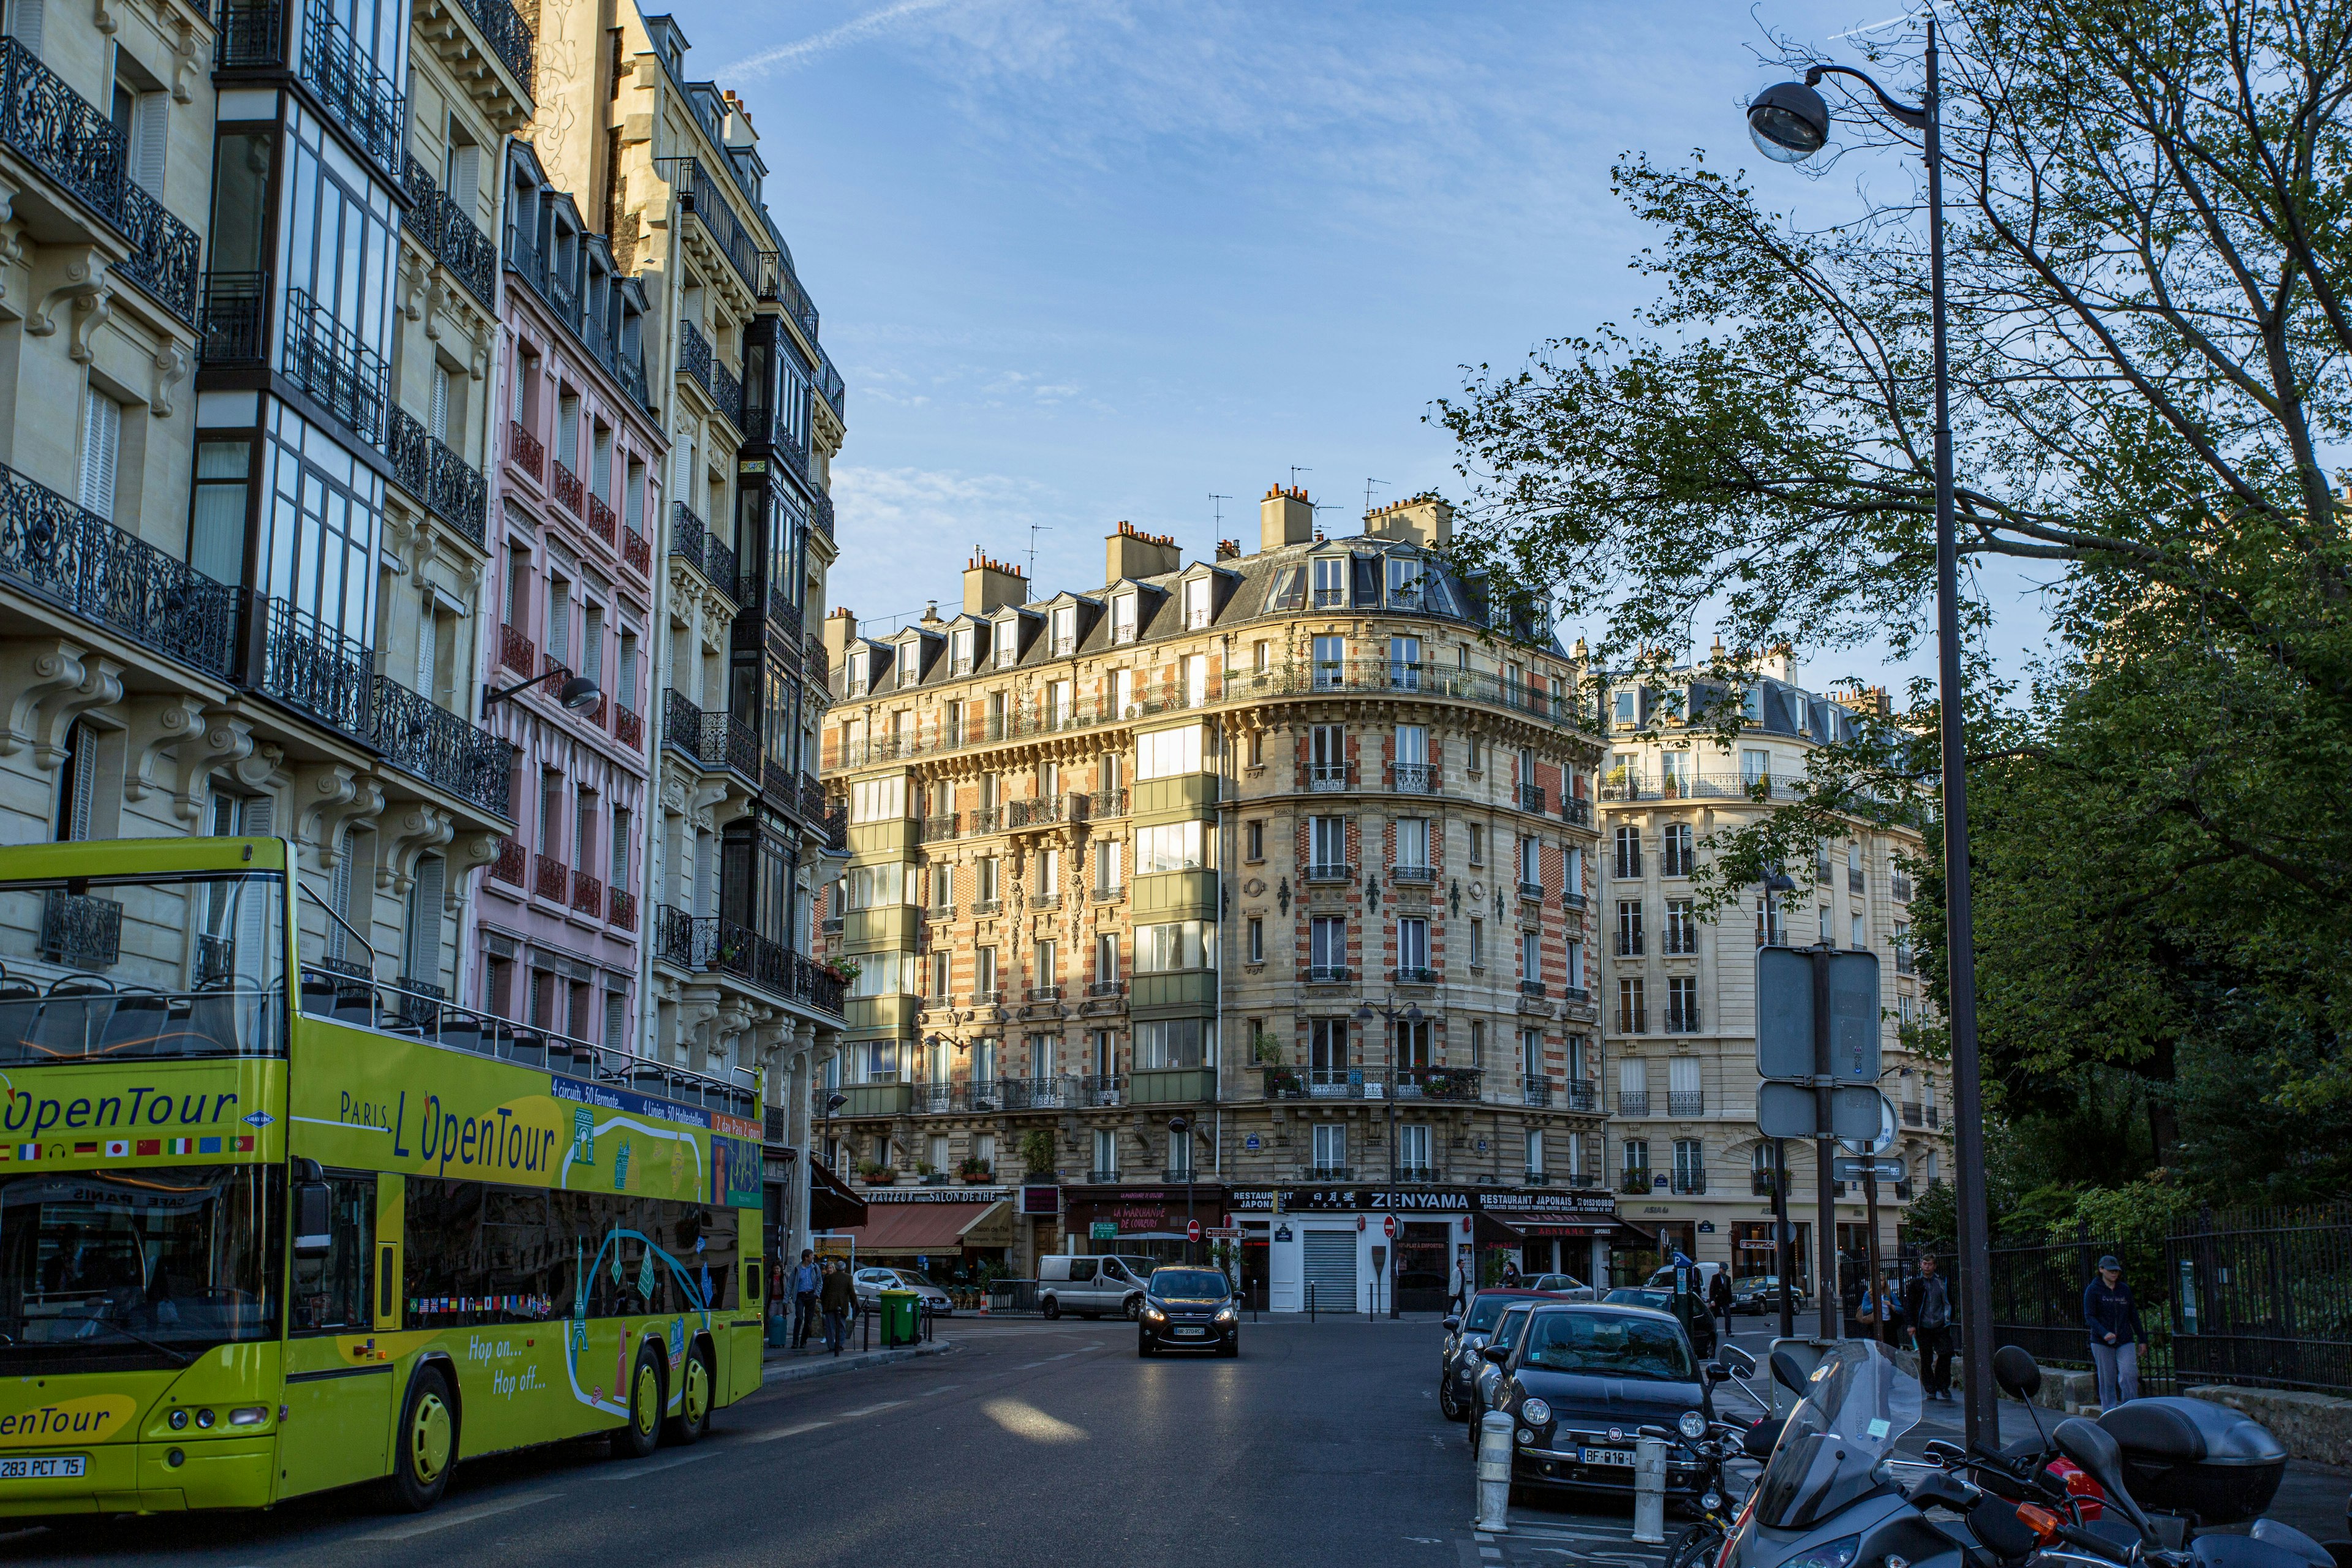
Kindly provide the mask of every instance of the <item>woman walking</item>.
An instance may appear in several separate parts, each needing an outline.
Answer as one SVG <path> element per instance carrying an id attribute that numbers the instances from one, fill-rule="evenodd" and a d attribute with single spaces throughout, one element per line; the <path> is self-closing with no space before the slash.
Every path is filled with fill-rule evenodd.
<path id="1" fill-rule="evenodd" d="M 2137 1346 L 2144 1338 L 2135 1302 L 2128 1286 L 2122 1281 L 2120 1259 L 2109 1254 L 2098 1259 L 2095 1275 L 2084 1289 L 2084 1312 L 2102 1408 L 2109 1408 L 2137 1398 Z"/>

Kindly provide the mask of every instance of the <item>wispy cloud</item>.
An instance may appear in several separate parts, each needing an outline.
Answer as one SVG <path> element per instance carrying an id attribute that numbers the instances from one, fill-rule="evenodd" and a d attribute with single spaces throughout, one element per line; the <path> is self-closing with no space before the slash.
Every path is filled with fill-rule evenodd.
<path id="1" fill-rule="evenodd" d="M 833 50 L 884 34 L 922 15 L 944 9 L 957 0 L 899 0 L 895 4 L 883 6 L 794 42 L 759 53 L 733 64 L 730 71 L 744 76 L 774 74 L 791 70 Z"/>

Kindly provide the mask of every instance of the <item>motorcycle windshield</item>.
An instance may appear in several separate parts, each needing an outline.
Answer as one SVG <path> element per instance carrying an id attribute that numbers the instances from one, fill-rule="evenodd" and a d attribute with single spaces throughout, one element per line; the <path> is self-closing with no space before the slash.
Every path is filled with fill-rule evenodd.
<path id="1" fill-rule="evenodd" d="M 1762 1525 L 1777 1529 L 1808 1529 L 1877 1488 L 1872 1473 L 1921 1415 L 1921 1391 L 1916 1380 L 1902 1373 L 1877 1345 L 1867 1341 L 1841 1342 L 1825 1354 L 1787 1424 L 1758 1483 L 1756 1517 Z"/>

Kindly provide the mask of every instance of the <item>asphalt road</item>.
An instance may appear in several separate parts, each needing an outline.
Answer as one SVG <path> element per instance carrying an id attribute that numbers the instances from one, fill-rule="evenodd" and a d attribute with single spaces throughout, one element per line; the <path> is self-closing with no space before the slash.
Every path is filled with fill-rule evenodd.
<path id="1" fill-rule="evenodd" d="M 1105 1568 L 1267 1564 L 1445 1565 L 1477 1561 L 1469 1535 L 1471 1472 L 1461 1430 L 1434 1413 L 1434 1322 L 1323 1322 L 1244 1324 L 1241 1358 L 1136 1358 L 1133 1330 L 1122 1321 L 954 1323 L 952 1352 L 843 1376 L 776 1385 L 720 1414 L 710 1439 L 634 1463 L 612 1460 L 602 1444 L 575 1444 L 461 1466 L 439 1510 L 418 1517 L 373 1511 L 365 1493 L 341 1494 L 255 1516 L 162 1518 L 29 1530 L 0 1538 L 0 1562 L 250 1565 L 332 1561 L 340 1568 L 445 1562 L 554 1568 L 605 1563 L 814 1565 L 1008 1562 Z"/>

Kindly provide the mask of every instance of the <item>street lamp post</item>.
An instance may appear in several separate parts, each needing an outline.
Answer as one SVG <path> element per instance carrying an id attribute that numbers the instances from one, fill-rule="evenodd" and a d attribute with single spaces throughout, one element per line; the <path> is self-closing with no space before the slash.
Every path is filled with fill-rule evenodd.
<path id="1" fill-rule="evenodd" d="M 1192 1153 L 1189 1142 L 1190 1124 L 1185 1117 L 1179 1115 L 1171 1118 L 1168 1124 L 1171 1137 L 1171 1154 L 1181 1145 L 1184 1154 L 1183 1167 L 1186 1198 L 1186 1237 L 1185 1260 L 1188 1265 L 1196 1263 L 1191 1234 L 1193 1218 L 1193 1176 Z"/>
<path id="2" fill-rule="evenodd" d="M 1999 1431 L 1995 1388 L 1990 1374 L 1992 1342 L 1989 1276 L 1981 1262 L 1989 1244 L 1969 876 L 1957 579 L 1957 552 L 1947 331 L 1940 139 L 1940 98 L 1936 23 L 1930 19 L 1926 36 L 1924 101 L 1915 108 L 1895 100 L 1864 72 L 1842 66 L 1812 66 L 1802 83 L 1780 83 L 1758 97 L 1748 110 L 1751 134 L 1759 149 L 1778 162 L 1796 163 L 1819 151 L 1828 141 L 1829 110 L 1815 88 L 1828 73 L 1850 77 L 1868 86 L 1885 114 L 1903 125 L 1923 132 L 1931 228 L 1931 308 L 1935 411 L 1934 467 L 1937 574 L 1939 708 L 1947 900 L 1948 1001 L 1953 1065 L 1958 1252 L 1963 1265 L 1961 1330 L 1967 1442 L 1990 1441 Z"/>
<path id="3" fill-rule="evenodd" d="M 1783 1339 L 1794 1337 L 1792 1283 L 1795 1251 L 1788 1216 L 1787 1171 L 1784 1141 L 1776 1137 L 1772 1142 L 1772 1206 L 1774 1235 L 1774 1265 L 1778 1286 L 1779 1332 Z M 1759 911 L 1759 945 L 1769 942 L 1773 931 L 1773 895 L 1794 890 L 1793 879 L 1776 868 L 1762 881 L 1764 898 Z"/>
<path id="4" fill-rule="evenodd" d="M 1424 1020 L 1417 1002 L 1409 1002 L 1403 1009 L 1395 1009 L 1392 993 L 1377 1010 L 1368 1001 L 1360 1005 L 1355 1016 L 1358 1023 L 1368 1025 L 1377 1018 L 1385 1019 L 1392 1030 L 1400 1024 L 1417 1024 Z M 1397 1184 L 1400 1172 L 1397 1152 L 1397 1091 L 1399 1081 L 1395 1059 L 1395 1045 L 1392 1037 L 1391 1047 L 1391 1062 L 1387 1089 L 1388 1138 L 1391 1190 Z M 1389 1271 L 1388 1290 L 1391 1320 L 1402 1317 L 1396 1301 L 1395 1282 L 1399 1273 L 1396 1237 L 1388 1237 Z"/>

